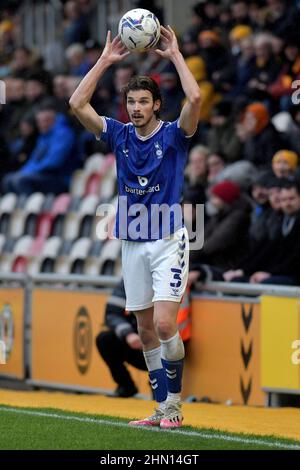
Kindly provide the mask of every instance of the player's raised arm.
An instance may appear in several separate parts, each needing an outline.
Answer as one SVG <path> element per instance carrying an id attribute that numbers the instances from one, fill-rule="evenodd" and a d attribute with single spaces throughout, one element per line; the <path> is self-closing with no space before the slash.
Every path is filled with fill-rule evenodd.
<path id="1" fill-rule="evenodd" d="M 121 42 L 119 36 L 115 37 L 111 42 L 111 32 L 108 30 L 105 47 L 99 59 L 92 69 L 87 74 L 83 79 L 71 97 L 69 103 L 74 113 L 86 129 L 99 136 L 103 129 L 103 122 L 101 117 L 96 112 L 90 104 L 91 98 L 95 90 L 97 83 L 104 73 L 111 65 L 120 61 L 128 55 L 129 53 Z"/>
<path id="2" fill-rule="evenodd" d="M 174 32 L 171 27 L 165 28 L 162 25 L 161 30 L 161 36 L 164 50 L 156 49 L 156 51 L 159 55 L 172 61 L 179 75 L 184 92 L 186 96 L 187 100 L 181 111 L 179 122 L 186 135 L 192 135 L 196 130 L 199 118 L 200 110 L 201 96 L 199 87 L 194 77 L 188 68 L 182 55 L 179 49 L 177 40 Z"/>

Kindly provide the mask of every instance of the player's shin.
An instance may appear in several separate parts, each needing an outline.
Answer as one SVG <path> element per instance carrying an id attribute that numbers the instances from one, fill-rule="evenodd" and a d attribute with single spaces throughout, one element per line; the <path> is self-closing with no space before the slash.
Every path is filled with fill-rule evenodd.
<path id="1" fill-rule="evenodd" d="M 161 409 L 167 397 L 167 386 L 165 372 L 162 364 L 161 355 L 161 347 L 159 347 L 149 351 L 144 351 L 145 360 L 149 373 L 150 384 L 152 389 L 155 400 L 159 403 Z"/>
<path id="2" fill-rule="evenodd" d="M 166 429 L 171 429 L 181 427 L 183 418 L 181 411 L 181 397 L 182 379 L 184 355 L 184 346 L 178 332 L 173 337 L 167 340 L 161 340 L 162 356 L 162 363 L 165 370 L 168 393 L 165 410 L 165 414 L 160 423 L 160 427 Z"/>
<path id="3" fill-rule="evenodd" d="M 182 385 L 182 379 L 184 356 L 184 346 L 181 338 L 178 332 L 175 335 L 167 340 L 160 340 L 161 344 L 162 354 L 162 363 L 165 370 L 168 393 L 168 398 L 174 399 L 180 401 L 180 396 Z"/>

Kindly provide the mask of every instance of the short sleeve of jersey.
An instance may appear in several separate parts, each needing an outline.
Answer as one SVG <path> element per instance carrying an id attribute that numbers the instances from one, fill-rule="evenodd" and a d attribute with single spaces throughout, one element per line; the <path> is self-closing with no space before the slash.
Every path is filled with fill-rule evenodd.
<path id="1" fill-rule="evenodd" d="M 107 143 L 113 153 L 115 151 L 116 145 L 118 141 L 118 139 L 122 133 L 126 125 L 114 119 L 102 116 L 101 117 L 103 121 L 103 130 L 100 136 L 96 136 L 97 140 L 101 140 L 106 143 Z"/>
<path id="2" fill-rule="evenodd" d="M 193 134 L 189 136 L 185 135 L 184 131 L 180 128 L 179 122 L 179 118 L 175 121 L 171 122 L 168 126 L 168 132 L 172 133 L 172 134 L 175 138 L 176 143 L 182 148 L 186 149 L 188 147 L 190 139 L 194 134 Z"/>

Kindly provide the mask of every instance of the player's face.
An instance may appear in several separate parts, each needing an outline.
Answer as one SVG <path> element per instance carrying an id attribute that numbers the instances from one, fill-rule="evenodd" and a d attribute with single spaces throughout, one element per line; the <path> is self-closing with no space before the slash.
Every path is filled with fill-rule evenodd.
<path id="1" fill-rule="evenodd" d="M 129 91 L 127 98 L 127 110 L 129 117 L 131 121 L 135 127 L 140 128 L 146 126 L 152 119 L 156 121 L 155 111 L 159 109 L 160 105 L 160 100 L 153 102 L 153 98 L 151 92 L 147 90 L 136 90 L 134 91 Z"/>

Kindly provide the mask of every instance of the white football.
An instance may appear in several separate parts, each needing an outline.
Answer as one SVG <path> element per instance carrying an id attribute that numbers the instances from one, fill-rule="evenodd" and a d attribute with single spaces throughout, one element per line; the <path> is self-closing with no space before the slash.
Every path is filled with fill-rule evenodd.
<path id="1" fill-rule="evenodd" d="M 139 8 L 128 11 L 121 19 L 119 23 L 118 30 L 121 40 L 125 47 L 131 51 L 141 52 L 146 51 L 154 47 L 160 39 L 160 24 L 156 16 L 148 10 Z"/>

